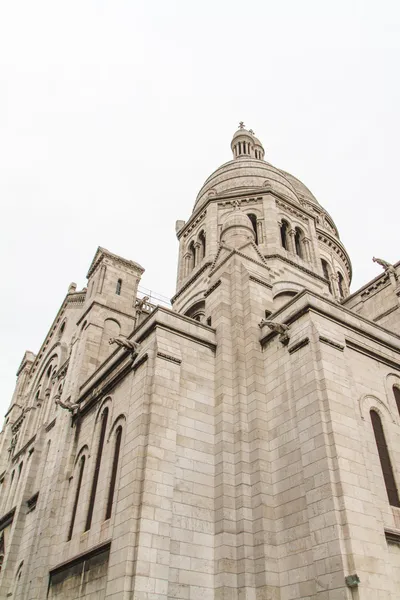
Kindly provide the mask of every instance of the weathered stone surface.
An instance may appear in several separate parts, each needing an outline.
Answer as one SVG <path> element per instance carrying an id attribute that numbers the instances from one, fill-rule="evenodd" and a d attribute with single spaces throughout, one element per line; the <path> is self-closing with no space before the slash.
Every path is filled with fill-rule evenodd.
<path id="1" fill-rule="evenodd" d="M 179 253 L 177 288 L 171 309 L 156 307 L 136 295 L 143 267 L 99 248 L 88 272 L 88 288 L 78 292 L 72 284 L 37 356 L 27 351 L 18 370 L 16 388 L 0 439 L 0 555 L 3 559 L 0 577 L 0 596 L 26 600 L 58 599 L 155 600 L 342 600 L 352 597 L 345 578 L 357 574 L 359 600 L 397 599 L 400 582 L 400 507 L 390 505 L 370 418 L 370 409 L 380 414 L 395 481 L 400 479 L 400 413 L 393 390 L 400 386 L 399 262 L 349 297 L 351 264 L 332 220 L 301 181 L 263 161 L 264 149 L 253 133 L 241 126 L 231 143 L 235 159 L 219 168 L 204 184 L 191 217 L 177 226 Z"/>

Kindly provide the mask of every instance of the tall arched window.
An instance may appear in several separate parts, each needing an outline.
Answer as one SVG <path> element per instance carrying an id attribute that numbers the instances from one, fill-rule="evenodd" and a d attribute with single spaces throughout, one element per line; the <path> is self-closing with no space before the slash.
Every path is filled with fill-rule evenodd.
<path id="1" fill-rule="evenodd" d="M 398 386 L 393 386 L 393 392 L 397 407 L 399 413 L 400 415 L 400 388 L 396 387 Z"/>
<path id="2" fill-rule="evenodd" d="M 91 526 L 92 519 L 96 493 L 97 489 L 103 449 L 105 437 L 108 415 L 108 408 L 105 408 L 102 414 L 101 421 L 101 427 L 98 447 L 92 485 L 87 516 L 85 528 L 85 531 L 89 530 Z"/>
<path id="3" fill-rule="evenodd" d="M 332 295 L 332 290 L 330 278 L 330 268 L 326 260 L 322 259 L 321 260 L 322 268 L 325 279 L 328 281 L 328 284 L 329 291 Z"/>
<path id="4" fill-rule="evenodd" d="M 118 279 L 116 287 L 116 295 L 121 295 L 122 281 L 122 279 Z"/>
<path id="5" fill-rule="evenodd" d="M 381 420 L 379 415 L 375 410 L 371 410 L 370 415 L 380 461 L 388 497 L 390 505 L 400 507 L 400 503 L 397 489 L 392 467 Z"/>
<path id="6" fill-rule="evenodd" d="M 249 214 L 247 215 L 251 222 L 255 235 L 255 241 L 258 246 L 258 241 L 257 222 L 257 218 L 255 214 Z"/>
<path id="7" fill-rule="evenodd" d="M 206 251 L 206 239 L 204 231 L 202 230 L 199 235 L 200 249 L 200 260 L 201 260 L 205 257 Z"/>
<path id="8" fill-rule="evenodd" d="M 70 525 L 67 540 L 71 540 L 74 526 L 79 499 L 80 493 L 83 477 L 85 462 L 85 456 L 82 456 L 80 460 L 79 467 L 79 471 L 77 485 L 75 493 L 75 497 L 74 502 Z"/>
<path id="9" fill-rule="evenodd" d="M 190 244 L 188 249 L 190 254 L 189 263 L 189 273 L 195 266 L 195 248 L 193 240 Z"/>
<path id="10" fill-rule="evenodd" d="M 302 233 L 300 229 L 296 227 L 295 230 L 294 243 L 295 241 L 295 250 L 297 255 L 301 258 L 303 258 L 302 243 Z"/>
<path id="11" fill-rule="evenodd" d="M 338 270 L 337 274 L 338 278 L 338 285 L 340 298 L 343 299 L 345 295 L 344 290 L 344 279 L 342 274 Z"/>
<path id="12" fill-rule="evenodd" d="M 120 450 L 122 434 L 122 428 L 121 426 L 116 429 L 114 452 L 110 485 L 107 504 L 105 519 L 107 520 L 111 517 L 116 481 L 118 466 Z"/>
<path id="13" fill-rule="evenodd" d="M 288 248 L 288 242 L 287 240 L 289 225 L 286 220 L 282 220 L 280 228 L 281 240 L 282 247 L 287 250 Z"/>

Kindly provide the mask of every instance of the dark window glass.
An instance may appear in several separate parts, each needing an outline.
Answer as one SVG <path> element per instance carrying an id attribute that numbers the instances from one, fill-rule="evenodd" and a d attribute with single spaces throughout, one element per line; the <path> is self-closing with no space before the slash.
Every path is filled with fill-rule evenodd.
<path id="1" fill-rule="evenodd" d="M 398 411 L 400 415 L 400 390 L 398 387 L 394 386 L 393 388 L 393 392 L 398 410 Z"/>
<path id="2" fill-rule="evenodd" d="M 109 492 L 106 513 L 105 519 L 109 519 L 111 516 L 113 501 L 115 492 L 115 488 L 118 466 L 121 442 L 122 432 L 122 428 L 118 427 L 115 438 L 115 442 L 113 462 L 112 469 Z"/>
<path id="3" fill-rule="evenodd" d="M 328 283 L 329 292 L 332 293 L 332 289 L 331 285 L 329 268 L 328 264 L 323 258 L 321 261 L 323 272 L 325 279 L 327 279 Z"/>
<path id="4" fill-rule="evenodd" d="M 300 230 L 296 228 L 295 233 L 295 246 L 296 254 L 301 258 L 303 257 L 301 241 L 301 234 Z"/>
<path id="5" fill-rule="evenodd" d="M 397 489 L 395 481 L 392 467 L 388 450 L 380 417 L 376 411 L 371 410 L 370 415 L 376 442 L 379 456 L 384 479 L 390 505 L 399 507 L 400 505 Z"/>
<path id="6" fill-rule="evenodd" d="M 249 214 L 248 216 L 251 222 L 255 235 L 255 240 L 256 244 L 258 244 L 258 240 L 257 225 L 257 219 L 256 215 L 252 214 Z"/>
<path id="7" fill-rule="evenodd" d="M 118 279 L 116 287 L 116 294 L 119 295 L 121 294 L 122 282 L 122 280 L 120 279 Z"/>
<path id="8" fill-rule="evenodd" d="M 85 463 L 85 458 L 83 455 L 80 460 L 78 480 L 76 489 L 74 502 L 69 531 L 68 536 L 68 542 L 72 537 L 72 536 L 76 515 L 81 487 L 82 482 Z"/>
<path id="9" fill-rule="evenodd" d="M 288 224 L 286 221 L 282 221 L 280 229 L 281 235 L 281 239 L 282 247 L 287 250 L 287 240 Z"/>
<path id="10" fill-rule="evenodd" d="M 343 299 L 344 297 L 344 289 L 343 285 L 344 281 L 342 274 L 339 272 L 337 273 L 338 277 L 338 285 L 340 298 Z"/>
<path id="11" fill-rule="evenodd" d="M 101 428 L 94 472 L 91 492 L 90 496 L 89 505 L 85 529 L 85 531 L 89 530 L 91 526 L 96 493 L 99 476 L 102 455 L 105 437 L 106 428 L 108 416 L 108 408 L 105 408 L 102 415 L 101 424 Z"/>

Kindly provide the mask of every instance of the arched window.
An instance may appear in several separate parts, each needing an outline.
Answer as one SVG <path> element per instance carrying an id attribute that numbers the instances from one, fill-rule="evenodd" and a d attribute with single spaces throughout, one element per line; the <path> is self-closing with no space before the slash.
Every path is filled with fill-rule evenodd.
<path id="1" fill-rule="evenodd" d="M 70 525 L 67 540 L 71 540 L 74 526 L 79 499 L 82 482 L 84 470 L 85 462 L 85 456 L 82 456 L 80 460 L 79 467 L 79 471 L 77 485 L 75 493 L 75 497 L 74 502 Z"/>
<path id="2" fill-rule="evenodd" d="M 301 258 L 303 258 L 302 241 L 302 237 L 303 237 L 302 233 L 300 229 L 296 227 L 295 230 L 294 243 L 295 241 L 295 250 L 297 255 Z"/>
<path id="3" fill-rule="evenodd" d="M 116 295 L 121 295 L 122 281 L 122 279 L 118 279 L 116 287 Z"/>
<path id="4" fill-rule="evenodd" d="M 255 214 L 249 214 L 247 215 L 251 222 L 255 235 L 255 240 L 256 244 L 258 244 L 258 240 L 257 223 L 257 218 Z"/>
<path id="5" fill-rule="evenodd" d="M 122 428 L 121 426 L 116 429 L 114 452 L 110 485 L 107 504 L 105 519 L 109 519 L 111 516 L 114 496 L 118 466 L 122 434 Z"/>
<path id="6" fill-rule="evenodd" d="M 381 420 L 379 415 L 375 410 L 371 410 L 370 415 L 380 461 L 388 497 L 390 505 L 400 507 L 400 504 L 392 467 Z"/>
<path id="7" fill-rule="evenodd" d="M 399 413 L 400 415 L 400 388 L 396 387 L 398 386 L 393 386 L 393 392 L 397 407 Z"/>
<path id="8" fill-rule="evenodd" d="M 101 427 L 98 447 L 92 485 L 87 516 L 85 528 L 85 531 L 89 530 L 91 526 L 92 519 L 96 493 L 100 470 L 101 462 L 106 430 L 108 415 L 108 408 L 105 408 L 102 414 L 101 421 Z"/>
<path id="9" fill-rule="evenodd" d="M 204 231 L 202 230 L 199 235 L 200 249 L 200 260 L 201 260 L 205 257 L 206 251 L 206 239 Z"/>
<path id="10" fill-rule="evenodd" d="M 185 316 L 186 316 L 195 320 L 199 322 L 203 322 L 205 318 L 205 303 L 204 301 L 200 301 L 196 303 L 186 311 Z"/>
<path id="11" fill-rule="evenodd" d="M 288 240 L 287 240 L 289 225 L 286 220 L 282 220 L 280 227 L 281 241 L 282 247 L 287 250 L 288 248 Z"/>
<path id="12" fill-rule="evenodd" d="M 58 331 L 58 339 L 60 339 L 65 331 L 66 321 L 64 320 L 61 325 Z"/>
<path id="13" fill-rule="evenodd" d="M 194 242 L 192 241 L 189 246 L 189 251 L 190 255 L 189 262 L 189 273 L 195 266 L 195 249 Z"/>
<path id="14" fill-rule="evenodd" d="M 322 259 L 321 260 L 322 268 L 325 279 L 328 281 L 328 284 L 329 291 L 332 295 L 332 290 L 330 278 L 330 268 L 326 260 Z"/>
<path id="15" fill-rule="evenodd" d="M 343 299 L 345 295 L 344 292 L 344 279 L 342 274 L 338 270 L 337 274 L 338 278 L 338 285 L 340 298 Z"/>

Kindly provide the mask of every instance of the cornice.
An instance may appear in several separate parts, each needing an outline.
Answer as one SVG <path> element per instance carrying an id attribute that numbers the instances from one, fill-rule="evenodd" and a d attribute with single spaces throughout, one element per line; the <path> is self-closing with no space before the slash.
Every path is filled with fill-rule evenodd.
<path id="1" fill-rule="evenodd" d="M 279 259 L 289 264 L 302 271 L 324 283 L 327 284 L 327 280 L 320 275 L 303 266 L 280 254 L 273 254 L 269 255 L 264 255 L 264 259 Z"/>
<path id="2" fill-rule="evenodd" d="M 204 210 L 192 221 L 189 219 L 190 222 L 186 223 L 178 233 L 178 239 L 183 236 L 185 238 L 189 235 L 198 224 L 203 221 L 206 215 L 207 212 L 208 211 Z"/>
<path id="3" fill-rule="evenodd" d="M 33 444 L 36 438 L 36 434 L 34 434 L 24 445 L 14 456 L 13 455 L 12 462 L 15 464 L 18 460 L 21 455 L 25 453 L 29 446 Z"/>
<path id="4" fill-rule="evenodd" d="M 352 277 L 352 267 L 350 259 L 344 247 L 340 241 L 329 233 L 325 231 L 317 230 L 317 236 L 318 240 L 325 244 L 332 249 L 340 256 L 344 263 L 346 267 L 350 281 Z"/>
<path id="5" fill-rule="evenodd" d="M 184 293 L 190 286 L 208 267 L 212 265 L 212 261 L 207 261 L 196 271 L 194 273 L 189 279 L 180 289 L 171 299 L 171 304 L 173 305 L 175 301 L 179 298 L 180 295 Z"/>
<path id="6" fill-rule="evenodd" d="M 399 355 L 399 363 L 400 361 L 400 335 L 388 330 L 374 322 L 342 306 L 331 301 L 316 293 L 309 290 L 304 290 L 296 295 L 293 299 L 268 317 L 272 320 L 276 320 L 289 325 L 305 314 L 312 313 L 320 315 L 331 321 L 340 325 L 364 338 L 372 341 Z M 264 340 L 268 341 L 268 338 L 277 334 L 270 332 L 260 340 L 260 344 L 264 344 Z M 393 342 L 383 339 L 378 333 L 393 338 Z M 319 306 L 312 301 L 322 302 L 326 307 Z M 365 323 L 370 329 L 369 331 L 362 327 L 361 323 Z M 282 319 L 282 314 L 288 314 L 288 317 Z M 296 310 L 296 304 L 300 305 Z"/>
<path id="7" fill-rule="evenodd" d="M 221 284 L 221 279 L 219 279 L 209 288 L 204 292 L 204 296 L 205 298 L 212 294 L 212 292 L 216 290 Z"/>
<path id="8" fill-rule="evenodd" d="M 376 322 L 392 313 L 393 312 L 400 308 L 400 306 L 398 305 L 394 305 L 396 306 L 393 306 L 389 309 L 382 313 L 376 317 L 374 317 L 373 321 Z"/>
<path id="9" fill-rule="evenodd" d="M 361 296 L 363 292 L 367 292 L 371 287 L 371 291 L 375 287 L 379 280 L 388 278 L 387 279 L 389 283 L 389 278 L 387 273 L 388 272 L 384 271 L 378 275 L 374 278 L 365 284 L 360 288 L 347 297 L 343 302 L 344 305 L 349 301 L 353 299 L 357 296 Z M 393 265 L 397 269 L 400 265 L 400 260 Z"/>
<path id="10" fill-rule="evenodd" d="M 104 248 L 98 247 L 97 251 L 91 264 L 88 271 L 87 276 L 88 280 L 92 276 L 97 269 L 105 258 L 108 258 L 118 264 L 122 264 L 124 266 L 141 274 L 144 272 L 144 268 L 136 262 L 129 260 L 117 255 L 112 253 Z"/>
<path id="11" fill-rule="evenodd" d="M 77 325 L 78 325 L 82 322 L 94 305 L 107 309 L 107 310 L 129 318 L 133 320 L 136 318 L 132 315 L 115 308 L 116 307 L 109 306 L 100 302 L 96 300 L 93 300 L 79 318 L 76 324 Z"/>
<path id="12" fill-rule="evenodd" d="M 83 552 L 78 554 L 71 558 L 66 561 L 59 563 L 50 569 L 49 574 L 50 580 L 57 574 L 74 566 L 90 559 L 98 555 L 106 552 L 110 550 L 111 546 L 111 539 L 110 539 L 95 546 Z"/>

